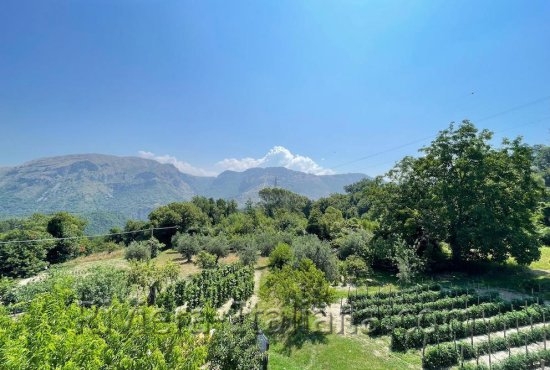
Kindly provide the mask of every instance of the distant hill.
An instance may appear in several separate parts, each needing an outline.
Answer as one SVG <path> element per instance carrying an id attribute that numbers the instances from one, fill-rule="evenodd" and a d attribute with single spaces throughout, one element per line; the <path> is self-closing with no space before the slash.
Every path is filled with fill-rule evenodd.
<path id="1" fill-rule="evenodd" d="M 35 212 L 47 213 L 63 210 L 79 214 L 90 220 L 90 231 L 98 232 L 123 223 L 130 218 L 145 219 L 153 208 L 170 202 L 188 200 L 197 195 L 216 198 L 235 199 L 240 205 L 249 200 L 258 201 L 258 191 L 265 187 L 278 186 L 314 199 L 343 191 L 344 186 L 358 181 L 368 176 L 361 174 L 350 174 L 317 176 L 279 167 L 250 169 L 243 172 L 226 171 L 215 177 L 201 177 L 181 173 L 174 166 L 136 157 L 121 157 L 97 154 L 79 154 L 39 159 L 14 167 L 0 167 L 0 218 L 30 215 Z"/>

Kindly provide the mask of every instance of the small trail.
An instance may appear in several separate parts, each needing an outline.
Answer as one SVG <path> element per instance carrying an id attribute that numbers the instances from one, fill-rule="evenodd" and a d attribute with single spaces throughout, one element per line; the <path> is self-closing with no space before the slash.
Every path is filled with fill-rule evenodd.
<path id="1" fill-rule="evenodd" d="M 256 306 L 259 300 L 260 281 L 262 274 L 262 270 L 256 269 L 254 272 L 254 290 L 251 296 L 246 302 L 242 310 L 243 314 L 247 314 L 251 312 Z M 218 316 L 222 316 L 226 315 L 229 311 L 234 301 L 233 299 L 229 299 L 224 305 L 217 309 Z"/>
<path id="2" fill-rule="evenodd" d="M 247 301 L 244 308 L 243 309 L 243 313 L 247 314 L 251 312 L 256 306 L 259 300 L 259 294 L 261 277 L 263 273 L 263 270 L 257 269 L 255 269 L 254 274 L 254 291 L 252 295 Z"/>

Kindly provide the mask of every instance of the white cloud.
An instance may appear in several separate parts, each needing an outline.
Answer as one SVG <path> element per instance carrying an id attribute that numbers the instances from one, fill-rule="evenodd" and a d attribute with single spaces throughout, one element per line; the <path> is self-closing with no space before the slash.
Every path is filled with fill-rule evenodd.
<path id="1" fill-rule="evenodd" d="M 149 159 L 154 160 L 160 163 L 167 164 L 171 164 L 175 166 L 180 172 L 197 176 L 212 176 L 216 175 L 216 173 L 199 168 L 193 166 L 187 162 L 181 161 L 174 157 L 169 155 L 157 155 L 151 152 L 143 151 L 139 151 L 138 153 L 141 158 Z"/>
<path id="2" fill-rule="evenodd" d="M 174 165 L 180 172 L 198 176 L 214 176 L 225 170 L 231 170 L 240 172 L 250 168 L 259 167 L 283 167 L 294 170 L 317 175 L 325 175 L 334 174 L 335 172 L 329 169 L 321 167 L 312 159 L 305 156 L 294 154 L 282 146 L 274 146 L 265 156 L 256 159 L 249 157 L 239 159 L 233 158 L 227 158 L 215 164 L 219 171 L 215 172 L 193 166 L 185 161 L 181 161 L 170 155 L 157 155 L 154 153 L 146 151 L 139 151 L 139 157 L 154 160 L 161 163 Z"/>
<path id="3" fill-rule="evenodd" d="M 240 159 L 232 158 L 225 159 L 217 163 L 217 167 L 226 170 L 243 171 L 249 168 L 258 167 L 283 167 L 294 170 L 319 175 L 323 175 L 334 174 L 334 171 L 320 166 L 312 159 L 308 157 L 296 154 L 294 154 L 284 147 L 282 146 L 274 146 L 265 156 L 256 159 L 248 157 Z"/>

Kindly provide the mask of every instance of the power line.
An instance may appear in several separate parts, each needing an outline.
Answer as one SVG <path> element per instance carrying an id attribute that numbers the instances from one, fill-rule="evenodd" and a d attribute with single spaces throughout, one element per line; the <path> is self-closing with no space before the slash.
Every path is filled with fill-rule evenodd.
<path id="1" fill-rule="evenodd" d="M 498 135 L 502 134 L 516 128 L 527 126 L 539 123 L 545 121 L 550 120 L 550 116 L 546 116 L 539 119 L 522 124 L 518 125 L 511 126 L 498 131 L 494 131 L 493 134 Z M 376 163 L 368 165 L 368 168 L 375 168 L 379 166 L 386 165 L 386 164 L 399 162 L 399 159 L 393 159 L 395 160 L 383 161 L 385 162 Z M 392 149 L 387 150 L 383 152 L 387 152 L 391 150 Z M 435 138 L 435 136 L 433 136 L 429 138 Z M 422 139 L 417 140 L 421 142 Z M 352 162 L 357 162 L 358 160 L 354 161 Z"/>
<path id="2" fill-rule="evenodd" d="M 0 244 L 19 243 L 37 242 L 48 241 L 71 240 L 91 238 L 95 238 L 111 236 L 120 235 L 131 234 L 141 232 L 147 232 L 145 231 L 151 232 L 155 230 L 159 230 L 174 229 L 178 226 L 170 226 L 168 227 L 160 227 L 129 231 L 116 233 L 82 236 L 55 238 L 31 239 L 23 240 L 1 241 Z"/>
<path id="3" fill-rule="evenodd" d="M 352 164 L 377 156 L 390 152 L 404 148 L 427 140 L 433 139 L 438 135 L 432 135 L 425 137 L 394 147 L 370 154 L 366 156 L 362 157 L 330 167 L 332 169 L 338 168 Z M 515 111 L 549 100 L 550 100 L 550 95 L 549 95 L 531 101 L 526 103 L 509 108 L 474 121 L 477 122 L 481 122 L 495 118 L 509 113 Z M 521 127 L 540 122 L 549 119 L 550 117 L 544 117 L 544 118 L 525 124 L 514 127 Z M 504 131 L 494 132 L 495 133 L 500 133 Z M 509 130 L 513 127 L 504 130 L 505 131 Z"/>

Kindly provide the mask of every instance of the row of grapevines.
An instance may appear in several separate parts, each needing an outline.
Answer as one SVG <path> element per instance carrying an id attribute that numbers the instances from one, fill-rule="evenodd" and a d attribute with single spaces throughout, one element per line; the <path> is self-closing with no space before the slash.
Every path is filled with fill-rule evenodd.
<path id="1" fill-rule="evenodd" d="M 482 303 L 478 305 L 472 305 L 467 308 L 453 309 L 443 309 L 435 311 L 427 310 L 419 314 L 411 314 L 407 312 L 401 312 L 400 314 L 382 318 L 382 319 L 373 318 L 369 323 L 370 332 L 375 335 L 387 334 L 397 327 L 408 329 L 415 327 L 428 327 L 434 325 L 441 325 L 449 322 L 453 320 L 464 321 L 471 319 L 478 319 L 491 316 L 502 313 L 521 309 L 523 304 L 534 304 L 536 299 L 530 298 L 526 300 L 516 300 L 510 303 L 502 301 L 491 301 Z"/>
<path id="2" fill-rule="evenodd" d="M 492 364 L 491 368 L 488 366 L 482 364 L 478 365 L 474 364 L 465 364 L 463 368 L 467 370 L 524 370 L 541 368 L 543 363 L 547 366 L 550 362 L 550 350 L 540 350 L 535 352 L 530 352 L 526 354 L 519 354 L 513 355 L 496 364 Z"/>
<path id="3" fill-rule="evenodd" d="M 463 294 L 465 295 L 443 298 L 429 302 L 425 302 L 410 304 L 388 305 L 368 307 L 358 310 L 346 311 L 344 307 L 342 313 L 351 313 L 352 317 L 352 322 L 355 324 L 359 324 L 372 318 L 376 318 L 381 319 L 388 316 L 400 314 L 405 312 L 411 314 L 417 314 L 423 311 L 430 310 L 435 310 L 461 308 L 466 308 L 472 305 L 493 301 L 496 297 L 495 295 L 481 296 L 469 294 Z"/>
<path id="4" fill-rule="evenodd" d="M 469 342 L 448 343 L 444 343 L 437 346 L 431 346 L 427 347 L 424 359 L 424 367 L 430 369 L 436 369 L 458 365 L 460 360 L 466 361 L 480 356 L 501 351 L 506 351 L 508 348 L 519 347 L 524 345 L 543 341 L 546 338 L 550 337 L 550 326 L 545 327 L 538 327 L 531 330 L 519 332 L 512 331 L 505 337 L 495 337 L 490 340 L 484 340 L 473 345 Z"/>
<path id="5" fill-rule="evenodd" d="M 406 295 L 416 295 L 423 292 L 430 291 L 437 291 L 441 290 L 441 286 L 437 284 L 426 284 L 424 285 L 419 285 L 404 289 L 396 290 L 388 292 L 365 293 L 353 294 L 349 296 L 348 301 L 350 303 L 362 300 L 371 300 L 376 299 L 380 300 L 400 297 Z"/>
<path id="6" fill-rule="evenodd" d="M 432 290 L 423 292 L 406 294 L 398 296 L 386 298 L 371 298 L 357 299 L 348 304 L 355 309 L 359 309 L 370 306 L 399 304 L 429 302 L 449 295 L 442 291 L 430 291 Z M 465 294 L 465 291 L 454 295 L 458 295 Z"/>
<path id="7" fill-rule="evenodd" d="M 200 274 L 194 275 L 190 281 L 181 280 L 175 283 L 174 288 L 174 297 L 176 306 L 180 306 L 186 303 L 189 309 L 193 309 L 209 303 L 212 307 L 216 308 L 221 306 L 230 299 L 237 301 L 245 301 L 252 295 L 254 288 L 254 272 L 252 267 L 246 266 L 239 264 L 232 264 L 213 269 L 203 270 Z"/>
<path id="8" fill-rule="evenodd" d="M 516 325 L 520 326 L 535 323 L 542 322 L 544 316 L 550 315 L 550 307 L 546 307 L 535 304 L 520 311 L 514 311 L 496 315 L 486 320 L 472 320 L 465 322 L 455 320 L 443 325 L 438 325 L 434 328 L 426 329 L 416 328 L 408 330 L 403 328 L 397 328 L 392 331 L 391 336 L 391 349 L 401 351 L 413 348 L 421 348 L 424 343 L 429 344 L 451 341 L 455 339 L 465 338 L 471 335 L 483 335 L 489 332 L 500 331 L 505 326 L 510 327 Z"/>

